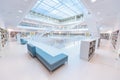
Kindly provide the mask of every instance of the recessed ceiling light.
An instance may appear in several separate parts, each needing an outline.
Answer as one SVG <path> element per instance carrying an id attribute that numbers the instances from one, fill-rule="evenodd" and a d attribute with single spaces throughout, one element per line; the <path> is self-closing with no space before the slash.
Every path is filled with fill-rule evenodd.
<path id="1" fill-rule="evenodd" d="M 18 10 L 19 13 L 23 13 L 23 11 L 22 10 Z"/>
<path id="2" fill-rule="evenodd" d="M 103 20 L 103 18 L 100 18 L 100 20 Z"/>
<path id="3" fill-rule="evenodd" d="M 97 11 L 97 15 L 100 15 L 102 13 L 98 12 Z"/>
<path id="4" fill-rule="evenodd" d="M 16 18 L 19 18 L 19 16 L 16 16 Z"/>
<path id="5" fill-rule="evenodd" d="M 29 0 L 24 0 L 26 2 Z"/>
<path id="6" fill-rule="evenodd" d="M 96 0 L 91 0 L 92 3 L 96 2 Z"/>

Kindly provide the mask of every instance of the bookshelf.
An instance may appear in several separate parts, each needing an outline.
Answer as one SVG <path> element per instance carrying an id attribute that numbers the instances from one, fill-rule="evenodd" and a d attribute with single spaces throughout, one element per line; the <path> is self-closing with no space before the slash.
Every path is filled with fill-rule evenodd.
<path id="1" fill-rule="evenodd" d="M 1 28 L 0 29 L 0 47 L 4 47 L 7 43 L 8 39 L 8 34 L 7 30 L 5 30 Z"/>
<path id="2" fill-rule="evenodd" d="M 115 30 L 117 31 L 112 32 L 111 37 L 111 41 L 114 48 L 115 50 L 116 48 L 116 46 L 118 38 L 119 30 Z"/>
<path id="3" fill-rule="evenodd" d="M 1 31 L 0 33 L 0 51 L 2 46 L 1 41 Z"/>
<path id="4" fill-rule="evenodd" d="M 101 39 L 99 37 L 98 42 L 98 47 L 100 47 L 100 45 Z"/>
<path id="5" fill-rule="evenodd" d="M 110 38 L 110 34 L 108 33 L 100 33 L 100 39 L 104 39 L 109 40 Z"/>
<path id="6" fill-rule="evenodd" d="M 96 43 L 96 40 L 84 40 L 86 41 L 81 41 L 80 54 L 80 58 L 84 60 L 89 61 L 92 57 L 94 55 Z"/>
<path id="7" fill-rule="evenodd" d="M 96 48 L 99 48 L 100 46 L 101 40 L 102 39 L 98 38 L 96 40 Z"/>

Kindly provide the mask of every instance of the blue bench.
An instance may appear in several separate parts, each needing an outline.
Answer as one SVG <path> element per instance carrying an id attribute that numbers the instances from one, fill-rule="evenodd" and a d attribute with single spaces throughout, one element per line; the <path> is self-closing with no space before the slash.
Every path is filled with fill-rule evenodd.
<path id="1" fill-rule="evenodd" d="M 28 53 L 33 57 L 37 56 L 36 55 L 35 46 L 31 44 L 27 44 Z"/>
<path id="2" fill-rule="evenodd" d="M 53 56 L 50 55 L 41 49 L 40 48 L 36 48 L 36 56 L 45 66 L 49 71 L 53 71 L 62 65 L 66 62 L 68 61 L 68 56 L 64 54 L 62 54 L 62 53 L 58 55 L 53 57 Z"/>
<path id="3" fill-rule="evenodd" d="M 21 38 L 20 41 L 21 44 L 23 45 L 27 43 L 27 41 L 26 40 Z"/>
<path id="4" fill-rule="evenodd" d="M 50 71 L 53 71 L 62 65 L 66 63 L 65 62 L 69 61 L 68 60 L 68 56 L 62 53 L 56 56 L 52 56 L 50 55 L 46 52 L 39 48 L 34 46 L 31 44 L 27 44 L 27 48 L 30 53 L 32 56 L 33 57 L 34 57 L 38 58 L 43 65 Z"/>

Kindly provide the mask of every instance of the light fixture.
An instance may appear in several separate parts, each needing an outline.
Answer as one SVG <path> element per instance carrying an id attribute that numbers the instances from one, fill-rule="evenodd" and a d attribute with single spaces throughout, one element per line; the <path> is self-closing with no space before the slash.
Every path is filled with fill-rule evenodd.
<path id="1" fill-rule="evenodd" d="M 103 28 L 104 27 L 100 26 L 100 30 L 103 30 Z"/>
<path id="2" fill-rule="evenodd" d="M 18 10 L 19 13 L 23 13 L 23 11 L 22 10 Z"/>
<path id="3" fill-rule="evenodd" d="M 96 0 L 91 0 L 92 3 L 96 2 Z"/>
<path id="4" fill-rule="evenodd" d="M 26 2 L 29 0 L 24 0 Z"/>
<path id="5" fill-rule="evenodd" d="M 16 18 L 19 18 L 19 16 L 16 16 Z"/>
<path id="6" fill-rule="evenodd" d="M 100 18 L 100 21 L 104 20 L 102 19 L 104 18 Z"/>
<path id="7" fill-rule="evenodd" d="M 13 29 L 6 29 L 9 31 L 13 31 Z"/>
<path id="8" fill-rule="evenodd" d="M 97 11 L 97 15 L 100 15 L 102 13 L 98 12 Z"/>
<path id="9" fill-rule="evenodd" d="M 112 33 L 112 31 L 110 30 L 106 31 L 109 33 Z"/>

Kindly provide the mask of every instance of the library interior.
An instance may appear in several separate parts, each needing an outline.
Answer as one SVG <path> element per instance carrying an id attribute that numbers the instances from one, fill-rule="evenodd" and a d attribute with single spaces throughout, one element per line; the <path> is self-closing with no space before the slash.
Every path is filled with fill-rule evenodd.
<path id="1" fill-rule="evenodd" d="M 120 0 L 1 0 L 0 7 L 0 80 L 74 80 L 120 80 L 120 13 L 119 9 L 120 5 Z"/>

